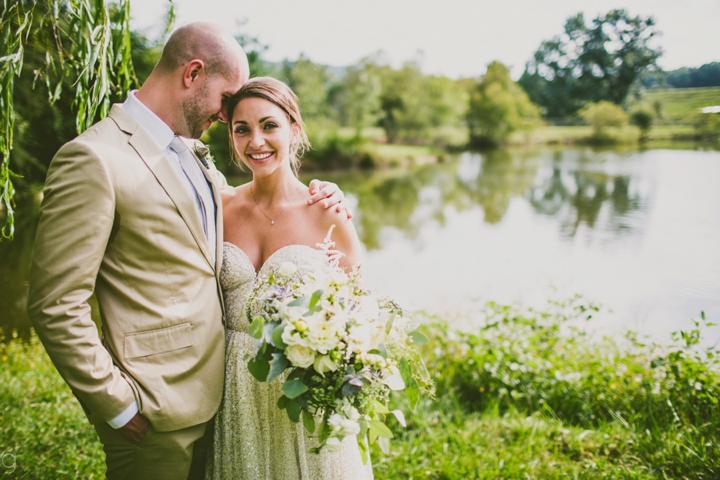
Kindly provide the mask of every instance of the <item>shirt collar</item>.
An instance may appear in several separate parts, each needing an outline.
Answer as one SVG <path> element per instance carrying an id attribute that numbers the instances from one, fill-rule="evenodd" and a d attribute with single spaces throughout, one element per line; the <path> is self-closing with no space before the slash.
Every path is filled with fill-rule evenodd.
<path id="1" fill-rule="evenodd" d="M 127 100 L 122 104 L 122 108 L 129 114 L 151 138 L 162 151 L 166 150 L 169 146 L 175 135 L 170 127 L 136 97 L 137 89 L 129 92 Z"/>

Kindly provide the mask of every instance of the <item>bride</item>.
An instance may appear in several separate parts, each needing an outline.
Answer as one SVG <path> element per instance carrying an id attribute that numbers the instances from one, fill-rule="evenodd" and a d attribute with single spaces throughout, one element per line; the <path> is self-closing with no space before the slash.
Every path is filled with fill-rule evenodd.
<path id="1" fill-rule="evenodd" d="M 306 203 L 307 187 L 296 178 L 300 157 L 309 144 L 295 94 L 283 83 L 270 77 L 258 77 L 247 82 L 231 101 L 228 122 L 236 159 L 252 172 L 252 181 L 229 191 L 223 198 L 224 226 L 224 259 L 220 277 L 226 309 L 226 368 L 223 401 L 215 421 L 214 443 L 208 463 L 207 477 L 214 478 L 246 480 L 339 479 L 372 479 L 373 475 L 370 463 L 363 465 L 355 437 L 346 438 L 336 452 L 307 453 L 317 442 L 300 423 L 294 423 L 275 405 L 281 394 L 281 382 L 260 383 L 248 371 L 245 356 L 254 353 L 255 339 L 247 335 L 246 299 L 260 277 L 267 276 L 285 262 L 293 261 L 303 273 L 327 268 L 328 260 L 316 246 L 334 224 L 333 239 L 335 248 L 346 254 L 339 264 L 348 268 L 359 259 L 360 243 L 353 224 L 344 213 Z"/>

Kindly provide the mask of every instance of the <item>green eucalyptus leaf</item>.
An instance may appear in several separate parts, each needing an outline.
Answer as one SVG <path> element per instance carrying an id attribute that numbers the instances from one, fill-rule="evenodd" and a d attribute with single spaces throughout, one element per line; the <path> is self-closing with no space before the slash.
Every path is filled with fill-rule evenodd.
<path id="1" fill-rule="evenodd" d="M 385 437 L 382 437 L 378 438 L 378 445 L 384 454 L 389 455 L 390 451 L 390 439 Z"/>
<path id="2" fill-rule="evenodd" d="M 414 343 L 416 343 L 420 344 L 428 342 L 428 339 L 425 335 L 420 332 L 416 330 L 416 331 L 409 332 L 408 335 Z"/>
<path id="3" fill-rule="evenodd" d="M 303 296 L 294 300 L 288 304 L 288 306 L 293 307 L 300 307 L 307 306 L 309 300 L 308 296 Z"/>
<path id="4" fill-rule="evenodd" d="M 290 401 L 290 399 L 283 395 L 278 399 L 277 404 L 278 408 L 281 410 L 285 409 Z"/>
<path id="5" fill-rule="evenodd" d="M 389 438 L 393 438 L 394 436 L 390 429 L 382 421 L 374 420 L 369 421 L 369 431 L 372 432 L 374 431 L 378 437 Z"/>
<path id="6" fill-rule="evenodd" d="M 283 331 L 284 333 L 285 326 L 281 324 L 274 329 L 272 333 L 272 340 L 275 346 L 283 351 L 288 346 L 283 342 L 282 337 Z"/>
<path id="7" fill-rule="evenodd" d="M 309 412 L 307 410 L 303 409 L 302 411 L 303 423 L 307 431 L 311 434 L 313 434 L 315 430 L 315 421 L 313 415 Z"/>
<path id="8" fill-rule="evenodd" d="M 283 392 L 288 398 L 293 399 L 306 392 L 309 388 L 300 380 L 287 380 L 284 384 L 282 388 Z"/>
<path id="9" fill-rule="evenodd" d="M 263 337 L 264 318 L 260 315 L 253 318 L 253 320 L 248 330 L 248 335 L 256 339 L 262 339 Z"/>
<path id="10" fill-rule="evenodd" d="M 270 362 L 260 359 L 256 357 L 248 363 L 248 369 L 253 376 L 260 382 L 265 382 L 267 378 L 270 368 Z"/>
<path id="11" fill-rule="evenodd" d="M 358 436 L 357 439 L 360 454 L 363 464 L 367 464 L 368 456 L 368 450 L 365 437 L 363 436 Z"/>
<path id="12" fill-rule="evenodd" d="M 321 298 L 324 291 L 320 289 L 320 290 L 315 291 L 312 295 L 308 306 L 312 310 L 317 304 Z"/>
<path id="13" fill-rule="evenodd" d="M 290 400 L 286 407 L 286 411 L 290 420 L 297 424 L 300 420 L 300 416 L 301 408 L 299 404 L 294 400 Z"/>
<path id="14" fill-rule="evenodd" d="M 288 367 L 289 363 L 284 353 L 280 352 L 276 352 L 271 354 L 273 359 L 270 365 L 269 372 L 268 372 L 266 381 L 269 382 L 276 378 L 279 375 Z"/>

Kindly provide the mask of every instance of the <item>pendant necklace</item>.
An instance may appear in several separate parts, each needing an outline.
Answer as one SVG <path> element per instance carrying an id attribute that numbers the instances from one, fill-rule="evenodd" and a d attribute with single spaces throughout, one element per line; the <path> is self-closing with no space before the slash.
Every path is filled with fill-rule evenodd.
<path id="1" fill-rule="evenodd" d="M 255 197 L 253 189 L 251 184 L 250 188 L 252 197 L 256 205 L 262 214 L 269 220 L 271 225 L 275 225 L 275 219 L 273 219 L 266 214 L 260 206 Z M 279 217 L 284 211 L 285 207 L 283 207 L 283 209 L 278 213 L 277 217 Z"/>

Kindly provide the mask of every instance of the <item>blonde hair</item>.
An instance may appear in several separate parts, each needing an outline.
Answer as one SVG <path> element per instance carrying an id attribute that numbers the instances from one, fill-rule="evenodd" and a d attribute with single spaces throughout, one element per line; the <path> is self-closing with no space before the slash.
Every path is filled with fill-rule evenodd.
<path id="1" fill-rule="evenodd" d="M 243 164 L 234 148 L 232 127 L 234 110 L 241 101 L 248 98 L 260 98 L 269 101 L 285 112 L 292 126 L 296 129 L 296 139 L 291 148 L 291 153 L 290 163 L 293 171 L 297 177 L 300 164 L 300 157 L 311 147 L 300 112 L 299 101 L 295 93 L 284 83 L 272 77 L 255 77 L 246 82 L 236 94 L 232 96 L 228 104 L 229 117 L 228 121 L 231 157 L 236 164 L 242 168 Z"/>

